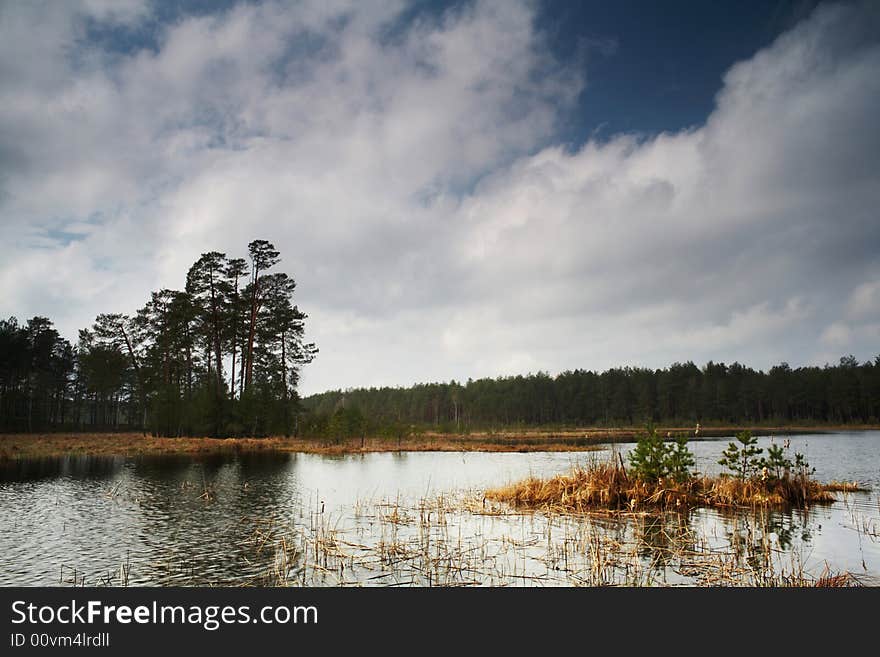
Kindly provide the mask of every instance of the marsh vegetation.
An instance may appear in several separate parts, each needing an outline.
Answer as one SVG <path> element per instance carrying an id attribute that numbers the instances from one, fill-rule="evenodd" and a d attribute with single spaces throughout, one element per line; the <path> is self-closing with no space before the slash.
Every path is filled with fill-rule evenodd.
<path id="1" fill-rule="evenodd" d="M 771 443 L 767 448 L 767 456 L 749 431 L 740 432 L 735 441 L 729 443 L 718 462 L 729 471 L 712 477 L 693 472 L 694 458 L 684 438 L 665 443 L 652 428 L 638 442 L 629 455 L 630 469 L 624 465 L 623 459 L 615 457 L 576 468 L 567 474 L 560 474 L 548 479 L 533 477 L 503 487 L 490 489 L 486 494 L 489 499 L 509 503 L 516 507 L 545 509 L 557 512 L 582 512 L 595 509 L 632 510 L 647 508 L 666 510 L 697 508 L 747 508 L 770 506 L 806 508 L 814 504 L 835 502 L 834 492 L 864 492 L 857 482 L 821 483 L 814 478 L 815 468 L 811 467 L 802 453 L 796 452 L 790 459 L 787 446 Z"/>

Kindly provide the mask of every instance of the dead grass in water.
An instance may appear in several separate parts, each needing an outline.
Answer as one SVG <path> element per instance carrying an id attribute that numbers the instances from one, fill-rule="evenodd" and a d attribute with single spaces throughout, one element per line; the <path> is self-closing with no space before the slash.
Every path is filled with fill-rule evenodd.
<path id="1" fill-rule="evenodd" d="M 358 501 L 353 508 L 328 510 L 317 498 L 291 517 L 240 519 L 251 532 L 243 540 L 239 557 L 248 574 L 194 569 L 189 560 L 173 554 L 158 562 L 136 565 L 139 583 L 182 585 L 325 586 L 414 586 L 418 587 L 503 586 L 860 586 L 852 574 L 833 572 L 828 565 L 818 577 L 811 575 L 798 551 L 784 548 L 774 534 L 773 513 L 764 508 L 719 515 L 717 529 L 702 531 L 687 513 L 650 511 L 578 514 L 522 512 L 484 499 L 477 491 L 411 500 Z M 95 578 L 80 570 L 64 568 L 62 584 L 95 585 Z"/>
<path id="2" fill-rule="evenodd" d="M 308 522 L 297 524 L 289 538 L 278 542 L 272 570 L 252 583 L 264 586 L 703 586 L 837 587 L 861 585 L 851 573 L 835 573 L 827 565 L 819 577 L 810 576 L 797 552 L 785 552 L 773 538 L 767 509 L 733 514 L 723 521 L 728 539 L 720 541 L 695 529 L 683 512 L 619 512 L 614 519 L 607 514 L 524 513 L 474 497 L 453 498 L 441 497 L 401 505 L 400 500 L 357 505 L 357 522 L 351 526 L 316 509 L 308 514 Z"/>

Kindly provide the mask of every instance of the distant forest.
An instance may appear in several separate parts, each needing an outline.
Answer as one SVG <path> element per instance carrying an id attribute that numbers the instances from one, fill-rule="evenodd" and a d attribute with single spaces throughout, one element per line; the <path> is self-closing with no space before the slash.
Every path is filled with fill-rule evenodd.
<path id="1" fill-rule="evenodd" d="M 317 352 L 315 345 L 303 343 L 305 315 L 291 302 L 296 285 L 288 274 L 269 271 L 280 261 L 280 253 L 266 240 L 255 240 L 248 245 L 249 261 L 217 252 L 204 253 L 189 269 L 183 290 L 157 290 L 135 315 L 100 314 L 91 328 L 80 330 L 76 346 L 60 336 L 48 317 L 34 317 L 21 325 L 15 317 L 0 321 L 0 432 L 37 432 L 59 430 L 91 431 L 136 429 L 162 436 L 211 436 L 289 434 L 295 431 L 298 405 L 296 390 L 300 366 L 311 361 Z"/>
<path id="2" fill-rule="evenodd" d="M 309 412 L 305 432 L 320 435 L 356 434 L 365 428 L 368 433 L 404 433 L 412 427 L 451 432 L 522 426 L 636 426 L 651 422 L 669 425 L 716 424 L 791 424 L 806 423 L 863 424 L 880 422 L 880 356 L 861 365 L 853 356 L 846 356 L 833 366 L 792 368 L 784 362 L 764 373 L 742 365 L 709 362 L 701 369 L 691 362 L 677 363 L 665 369 L 615 368 L 600 373 L 583 370 L 567 371 L 556 376 L 540 373 L 532 375 L 418 385 L 407 388 L 380 388 L 340 390 L 309 396 L 302 401 Z"/>
<path id="3" fill-rule="evenodd" d="M 134 316 L 101 313 L 90 328 L 80 330 L 76 345 L 61 337 L 47 317 L 0 320 L 0 432 L 141 430 L 159 436 L 237 436 L 294 435 L 332 440 L 364 435 L 398 437 L 427 430 L 451 432 L 533 426 L 636 426 L 651 422 L 659 424 L 864 424 L 880 422 L 880 356 L 865 364 L 848 355 L 832 366 L 791 368 L 786 362 L 763 372 L 741 365 L 677 363 L 665 369 L 613 368 L 600 373 L 579 369 L 552 376 L 545 373 L 394 388 L 336 390 L 300 399 L 296 390 L 301 366 L 312 361 L 318 348 L 304 342 L 304 315 L 292 301 L 296 284 L 288 274 L 271 271 L 281 258 L 271 243 L 259 239 L 248 244 L 248 260 L 216 252 L 204 253 L 189 269 L 183 290 L 157 290 Z"/>

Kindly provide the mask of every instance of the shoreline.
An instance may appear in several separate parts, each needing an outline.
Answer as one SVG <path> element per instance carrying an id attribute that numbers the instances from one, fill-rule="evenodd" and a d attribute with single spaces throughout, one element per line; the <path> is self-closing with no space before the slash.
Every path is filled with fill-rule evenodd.
<path id="1" fill-rule="evenodd" d="M 639 428 L 586 428 L 565 430 L 531 430 L 492 432 L 475 432 L 468 434 L 445 434 L 428 432 L 398 440 L 374 437 L 356 438 L 337 442 L 318 439 L 273 437 L 259 438 L 156 437 L 135 432 L 117 433 L 78 433 L 0 434 L 0 462 L 31 458 L 42 458 L 77 455 L 103 456 L 202 455 L 222 453 L 295 452 L 301 453 L 335 455 L 380 452 L 467 451 L 498 452 L 574 452 L 595 450 L 600 444 L 635 442 L 645 429 Z M 672 437 L 686 436 L 691 440 L 731 437 L 741 430 L 750 429 L 754 435 L 787 435 L 879 430 L 879 425 L 828 426 L 796 426 L 758 427 L 738 426 L 701 428 L 699 435 L 695 437 L 693 428 L 675 427 L 659 427 L 658 433 Z"/>

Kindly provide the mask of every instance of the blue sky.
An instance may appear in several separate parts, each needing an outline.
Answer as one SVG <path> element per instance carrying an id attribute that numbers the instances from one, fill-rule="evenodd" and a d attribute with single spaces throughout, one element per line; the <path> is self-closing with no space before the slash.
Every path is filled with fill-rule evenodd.
<path id="1" fill-rule="evenodd" d="M 303 393 L 333 388 L 627 365 L 665 366 L 675 361 L 737 360 L 753 366 L 834 362 L 848 352 L 864 360 L 880 353 L 880 180 L 880 75 L 880 10 L 875 2 L 547 2 L 481 0 L 447 3 L 332 0 L 164 3 L 141 0 L 80 0 L 62 3 L 4 3 L 0 9 L 0 315 L 49 315 L 71 340 L 101 312 L 135 312 L 158 287 L 180 287 L 190 264 L 205 250 L 243 256 L 251 239 L 269 239 L 280 250 L 321 355 L 303 372 Z"/>
<path id="2" fill-rule="evenodd" d="M 590 91 L 582 97 L 569 128 L 572 142 L 578 145 L 597 132 L 605 137 L 621 132 L 653 133 L 679 130 L 701 125 L 713 109 L 715 95 L 721 88 L 723 74 L 734 63 L 748 58 L 809 14 L 816 2 L 768 0 L 754 0 L 747 2 L 702 2 L 694 0 L 670 0 L 662 2 L 602 1 L 569 2 L 551 0 L 540 3 L 536 24 L 550 35 L 549 46 L 563 59 L 587 55 L 585 64 Z"/>

